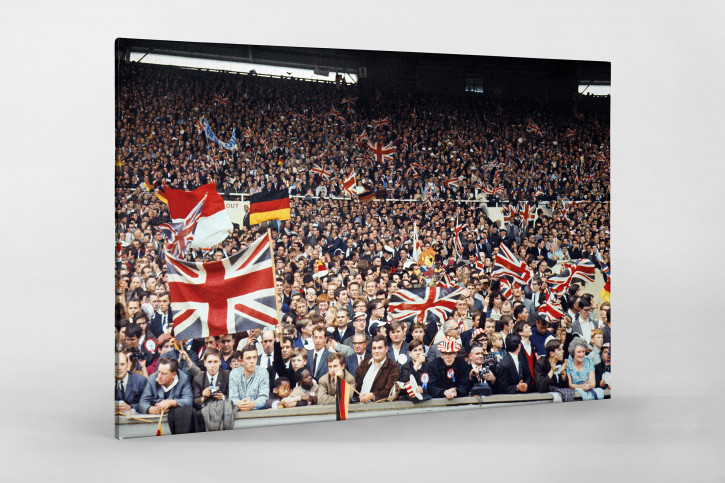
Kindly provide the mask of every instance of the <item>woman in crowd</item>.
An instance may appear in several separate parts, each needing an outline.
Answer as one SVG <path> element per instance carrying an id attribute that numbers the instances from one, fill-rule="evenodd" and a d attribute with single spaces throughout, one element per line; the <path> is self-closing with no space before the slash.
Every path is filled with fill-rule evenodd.
<path id="1" fill-rule="evenodd" d="M 570 343 L 569 350 L 570 356 L 567 361 L 566 372 L 569 379 L 569 387 L 574 390 L 581 396 L 583 400 L 600 399 L 604 399 L 604 393 L 602 389 L 596 386 L 596 381 L 594 367 L 590 359 L 586 358 L 587 344 L 583 339 L 577 337 Z"/>

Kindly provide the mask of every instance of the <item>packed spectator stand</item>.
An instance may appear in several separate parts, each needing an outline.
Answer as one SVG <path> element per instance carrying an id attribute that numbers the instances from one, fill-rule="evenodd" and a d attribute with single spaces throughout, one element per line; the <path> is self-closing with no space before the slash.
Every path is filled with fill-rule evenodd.
<path id="1" fill-rule="evenodd" d="M 496 100 L 470 93 L 457 97 L 401 92 L 394 87 L 361 93 L 355 85 L 312 83 L 292 79 L 126 64 L 116 74 L 116 342 L 117 414 L 159 414 L 177 407 L 177 431 L 229 428 L 230 408 L 212 401 L 231 401 L 231 412 L 333 403 L 335 389 L 328 372 L 344 377 L 355 390 L 352 403 L 526 393 L 556 393 L 561 400 L 600 399 L 610 387 L 611 306 L 576 279 L 558 299 L 564 315 L 548 322 L 538 315 L 548 279 L 564 263 L 588 258 L 601 271 L 610 266 L 609 98 L 579 96 L 567 102 L 525 99 Z M 160 224 L 170 221 L 168 208 L 153 192 L 161 185 L 191 190 L 212 181 L 227 200 L 287 187 L 292 197 L 290 221 L 238 226 L 224 242 L 207 250 L 190 250 L 187 260 L 221 259 L 242 250 L 269 227 L 273 239 L 281 320 L 277 327 L 190 341 L 174 340 Z M 439 283 L 446 279 L 466 290 L 454 313 L 440 325 L 390 321 L 388 304 L 395 291 Z M 534 271 L 532 282 L 506 290 L 492 272 L 502 242 Z M 489 218 L 489 208 L 515 206 L 524 201 L 535 208 L 535 218 L 502 223 Z M 360 191 L 385 191 L 385 199 L 362 203 L 342 185 L 352 171 Z M 203 115 L 221 141 L 236 137 L 236 149 L 230 152 L 211 143 L 197 123 Z M 394 148 L 391 155 L 377 156 L 370 146 Z M 459 226 L 462 250 L 455 249 L 454 234 Z M 425 263 L 414 256 L 420 252 L 429 256 Z M 320 260 L 329 273 L 319 276 Z M 421 245 L 413 246 L 415 228 Z"/>

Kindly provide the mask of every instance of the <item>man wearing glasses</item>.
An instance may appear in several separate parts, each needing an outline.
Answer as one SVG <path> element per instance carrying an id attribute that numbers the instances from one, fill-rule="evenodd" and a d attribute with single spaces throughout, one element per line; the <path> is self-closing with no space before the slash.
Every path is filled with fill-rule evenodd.
<path id="1" fill-rule="evenodd" d="M 345 359 L 345 366 L 351 374 L 355 374 L 359 365 L 360 365 L 365 358 L 368 341 L 367 337 L 365 333 L 355 333 L 352 338 L 352 346 L 354 353 L 353 355 L 349 356 Z"/>

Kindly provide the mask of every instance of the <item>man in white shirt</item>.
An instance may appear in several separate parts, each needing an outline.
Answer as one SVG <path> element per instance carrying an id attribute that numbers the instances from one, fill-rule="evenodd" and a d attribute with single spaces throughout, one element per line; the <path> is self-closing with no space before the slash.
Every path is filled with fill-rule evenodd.
<path id="1" fill-rule="evenodd" d="M 592 332 L 595 328 L 593 321 L 588 320 L 592 310 L 591 302 L 586 298 L 581 298 L 579 301 L 579 311 L 578 315 L 572 324 L 572 332 L 579 334 L 589 345 L 591 341 Z"/>
<path id="2" fill-rule="evenodd" d="M 272 367 L 274 360 L 274 339 L 275 341 L 274 331 L 270 328 L 266 328 L 262 334 L 261 339 L 262 346 L 263 350 L 258 359 L 257 365 L 264 368 L 268 368 Z"/>
<path id="3" fill-rule="evenodd" d="M 378 335 L 373 338 L 371 350 L 372 356 L 365 359 L 357 369 L 355 378 L 356 382 L 356 389 L 360 395 L 360 402 L 370 402 L 387 398 L 393 385 L 396 383 L 399 377 L 399 369 L 397 365 L 387 357 L 387 340 L 385 336 Z"/>

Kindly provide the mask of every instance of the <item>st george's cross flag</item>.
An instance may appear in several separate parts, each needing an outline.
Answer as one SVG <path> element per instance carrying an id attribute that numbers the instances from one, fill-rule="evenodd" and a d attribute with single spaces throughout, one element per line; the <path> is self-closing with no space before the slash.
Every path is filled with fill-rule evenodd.
<path id="1" fill-rule="evenodd" d="M 456 301 L 464 295 L 465 287 L 454 285 L 446 287 L 432 287 L 401 289 L 392 294 L 389 303 L 389 313 L 392 319 L 402 321 L 427 323 L 433 320 L 444 321 L 455 310 Z"/>
<path id="2" fill-rule="evenodd" d="M 277 307 L 275 297 L 275 280 L 268 232 L 256 240 L 246 249 L 224 259 L 207 262 L 187 262 L 169 255 L 166 257 L 169 291 L 174 328 L 174 336 L 178 339 L 191 339 L 235 333 L 242 331 L 275 326 L 278 320 Z"/>
<path id="3" fill-rule="evenodd" d="M 200 248 L 212 246 L 224 241 L 234 228 L 226 210 L 224 200 L 217 191 L 215 183 L 208 183 L 192 191 L 187 191 L 180 189 L 169 188 L 164 184 L 163 189 L 159 191 L 159 195 L 165 199 L 169 207 L 170 216 L 172 220 L 185 219 L 206 195 L 201 214 L 197 222 L 194 237 L 189 246 L 193 248 Z"/>

